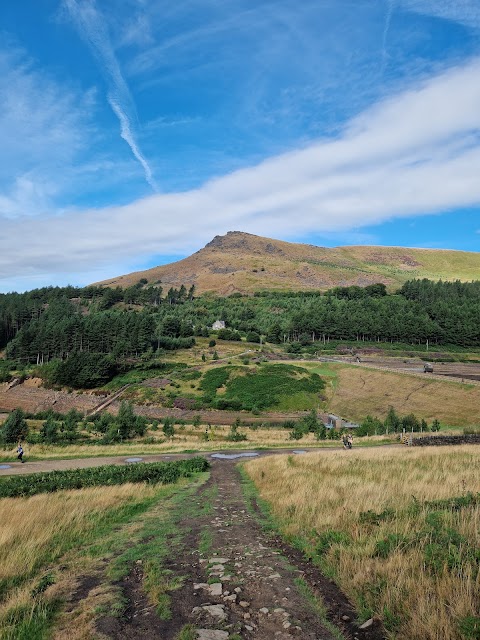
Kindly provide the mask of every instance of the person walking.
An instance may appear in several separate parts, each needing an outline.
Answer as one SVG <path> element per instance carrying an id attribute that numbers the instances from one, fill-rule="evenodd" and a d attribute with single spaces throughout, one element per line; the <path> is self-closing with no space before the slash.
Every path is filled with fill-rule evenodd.
<path id="1" fill-rule="evenodd" d="M 17 448 L 17 452 L 18 454 L 17 459 L 19 459 L 22 463 L 26 462 L 23 460 L 24 451 L 22 446 L 21 443 L 19 443 Z"/>

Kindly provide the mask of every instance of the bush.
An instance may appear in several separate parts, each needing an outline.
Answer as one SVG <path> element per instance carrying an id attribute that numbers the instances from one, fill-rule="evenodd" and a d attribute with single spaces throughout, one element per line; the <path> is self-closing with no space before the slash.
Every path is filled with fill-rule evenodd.
<path id="1" fill-rule="evenodd" d="M 18 408 L 11 412 L 4 423 L 0 433 L 1 441 L 7 444 L 12 444 L 25 439 L 28 434 L 28 426 L 25 419 L 25 415 L 22 409 Z"/>
<path id="2" fill-rule="evenodd" d="M 238 427 L 235 423 L 231 427 L 229 435 L 226 438 L 226 440 L 236 442 L 245 441 L 248 439 L 246 435 L 238 432 Z"/>
<path id="3" fill-rule="evenodd" d="M 230 341 L 241 341 L 241 336 L 239 332 L 235 331 L 226 328 L 224 329 L 220 329 L 217 334 L 219 339 Z"/>
<path id="4" fill-rule="evenodd" d="M 325 384 L 317 374 L 305 374 L 305 370 L 287 365 L 262 365 L 257 372 L 246 372 L 246 375 L 236 377 L 228 381 L 226 393 L 222 396 L 222 400 L 230 403 L 234 399 L 240 401 L 242 409 L 251 411 L 253 407 L 262 410 L 275 406 L 283 396 L 304 392 L 311 393 L 317 393 L 324 388 Z"/>
<path id="5" fill-rule="evenodd" d="M 401 534 L 390 534 L 386 537 L 376 542 L 374 553 L 374 557 L 386 558 L 395 551 L 400 548 L 405 548 L 408 542 L 406 538 Z"/>
<path id="6" fill-rule="evenodd" d="M 217 389 L 225 385 L 231 373 L 232 369 L 228 367 L 220 367 L 215 369 L 211 369 L 205 373 L 199 385 L 200 389 L 207 393 L 206 394 L 214 396 Z"/>
<path id="7" fill-rule="evenodd" d="M 204 472 L 210 467 L 208 462 L 203 456 L 180 461 L 155 463 L 141 463 L 123 466 L 108 465 L 85 469 L 79 469 L 30 474 L 5 478 L 0 484 L 0 498 L 9 497 L 31 496 L 40 493 L 49 493 L 61 490 L 78 489 L 95 486 L 107 486 L 141 482 L 149 484 L 166 483 L 175 483 L 180 477 L 187 477 L 196 472 Z"/>
<path id="8" fill-rule="evenodd" d="M 58 428 L 58 423 L 52 418 L 48 418 L 44 423 L 40 431 L 40 437 L 41 441 L 47 444 L 52 444 L 58 441 L 58 435 L 59 437 Z"/>
<path id="9" fill-rule="evenodd" d="M 169 438 L 173 438 L 175 433 L 174 427 L 174 423 L 175 424 L 173 419 L 167 417 L 164 421 L 163 428 L 163 432 L 165 436 Z"/>
<path id="10" fill-rule="evenodd" d="M 300 426 L 297 422 L 292 430 L 289 435 L 290 440 L 298 440 L 302 439 L 305 434 L 305 432 L 301 425 Z"/>

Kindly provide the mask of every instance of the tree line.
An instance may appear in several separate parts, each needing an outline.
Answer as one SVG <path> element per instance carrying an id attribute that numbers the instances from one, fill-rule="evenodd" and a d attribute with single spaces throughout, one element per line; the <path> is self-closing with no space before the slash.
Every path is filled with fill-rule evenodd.
<path id="1" fill-rule="evenodd" d="M 220 339 L 237 340 L 244 338 L 298 346 L 336 340 L 442 344 L 480 346 L 480 282 L 433 282 L 426 280 L 413 280 L 404 284 L 396 293 L 388 294 L 384 286 L 380 284 L 367 287 L 337 287 L 325 293 L 315 292 L 298 293 L 266 292 L 252 296 L 235 295 L 225 298 L 210 296 L 195 297 L 193 287 L 170 288 L 164 295 L 161 286 L 147 286 L 141 282 L 129 289 L 93 287 L 44 288 L 21 294 L 0 294 L 0 348 L 6 347 L 8 357 L 17 361 L 42 364 L 55 359 L 63 361 L 78 353 L 109 354 L 115 361 L 147 353 L 193 346 L 195 336 L 209 336 L 214 320 L 224 320 L 227 328 L 219 333 Z"/>

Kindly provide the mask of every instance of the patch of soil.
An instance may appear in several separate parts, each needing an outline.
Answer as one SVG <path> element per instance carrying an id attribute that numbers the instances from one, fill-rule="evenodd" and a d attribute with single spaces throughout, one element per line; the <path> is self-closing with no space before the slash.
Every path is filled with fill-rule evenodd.
<path id="1" fill-rule="evenodd" d="M 127 604 L 122 616 L 106 616 L 97 621 L 96 628 L 99 632 L 110 638 L 117 640 L 145 640 L 162 636 L 155 635 L 159 620 L 154 607 L 149 601 L 143 589 L 143 570 L 136 564 L 129 575 L 124 578 L 118 585 L 121 589 Z"/>
<path id="2" fill-rule="evenodd" d="M 66 612 L 72 612 L 80 602 L 86 598 L 90 592 L 102 583 L 102 576 L 99 574 L 95 575 L 86 575 L 79 578 L 78 584 L 76 589 L 71 596 L 65 609 Z"/>

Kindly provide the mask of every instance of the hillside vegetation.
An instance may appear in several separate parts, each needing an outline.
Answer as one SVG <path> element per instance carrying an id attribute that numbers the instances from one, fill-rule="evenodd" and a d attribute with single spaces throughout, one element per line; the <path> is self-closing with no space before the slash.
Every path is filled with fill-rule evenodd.
<path id="1" fill-rule="evenodd" d="M 326 575 L 334 579 L 354 602 L 362 621 L 372 617 L 381 619 L 390 637 L 408 640 L 473 640 L 479 637 L 480 613 L 478 526 L 480 495 L 480 484 L 478 476 L 479 453 L 470 446 L 436 450 L 420 451 L 413 449 L 371 450 L 263 458 L 247 463 L 246 468 L 259 490 L 261 498 L 267 502 L 276 527 L 318 564 Z"/>
<path id="2" fill-rule="evenodd" d="M 202 249 L 190 256 L 177 262 L 103 281 L 101 285 L 128 287 L 143 279 L 152 284 L 160 282 L 165 286 L 177 287 L 194 285 L 198 293 L 210 292 L 220 295 L 228 295 L 235 292 L 250 293 L 261 290 L 296 291 L 313 289 L 326 290 L 336 286 L 365 285 L 382 282 L 392 290 L 411 278 L 426 278 L 434 280 L 459 280 L 464 281 L 476 279 L 480 270 L 480 253 L 445 250 L 371 246 L 352 246 L 329 248 L 286 242 L 235 231 L 216 237 Z"/>
<path id="3" fill-rule="evenodd" d="M 400 414 L 414 413 L 420 418 L 430 422 L 436 418 L 444 425 L 452 425 L 460 427 L 478 424 L 478 413 L 475 408 L 480 406 L 480 386 L 449 381 L 437 380 L 401 373 L 337 364 L 319 365 L 302 363 L 307 369 L 318 373 L 328 382 L 325 392 L 327 399 L 324 405 L 328 411 L 337 415 L 346 416 L 355 421 L 362 421 L 368 414 L 384 420 L 391 406 Z"/>

